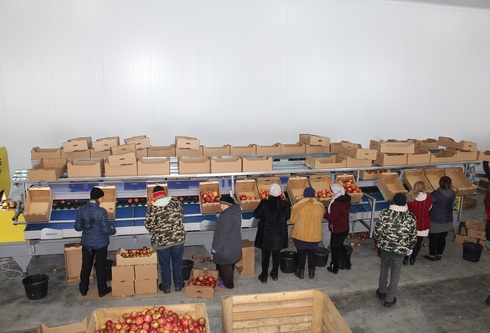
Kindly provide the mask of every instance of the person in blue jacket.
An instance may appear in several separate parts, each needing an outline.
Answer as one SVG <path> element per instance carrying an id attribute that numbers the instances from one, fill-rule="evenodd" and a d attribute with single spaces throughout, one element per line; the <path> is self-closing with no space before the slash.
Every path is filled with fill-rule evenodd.
<path id="1" fill-rule="evenodd" d="M 82 264 L 80 276 L 79 290 L 82 296 L 86 296 L 89 288 L 89 279 L 95 257 L 95 267 L 97 279 L 97 284 L 99 297 L 103 297 L 113 291 L 107 285 L 105 268 L 107 258 L 108 246 L 110 242 L 109 235 L 115 235 L 116 229 L 109 224 L 107 212 L 104 208 L 100 207 L 104 194 L 103 190 L 97 187 L 93 187 L 90 193 L 90 201 L 78 210 L 75 223 L 75 230 L 82 231 L 81 244 L 82 242 Z"/>

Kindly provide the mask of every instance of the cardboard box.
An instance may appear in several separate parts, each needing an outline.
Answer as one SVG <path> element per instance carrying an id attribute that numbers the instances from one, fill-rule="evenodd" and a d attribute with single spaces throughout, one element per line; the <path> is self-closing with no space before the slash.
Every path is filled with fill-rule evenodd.
<path id="1" fill-rule="evenodd" d="M 230 145 L 230 155 L 236 156 L 247 155 L 256 155 L 256 150 L 257 146 L 254 144 L 250 144 L 246 146 L 234 146 Z"/>
<path id="2" fill-rule="evenodd" d="M 281 188 L 282 189 L 281 179 L 278 177 L 261 177 L 256 179 L 257 187 L 259 194 L 264 190 L 269 190 L 271 185 L 275 183 L 276 184 L 278 184 Z"/>
<path id="3" fill-rule="evenodd" d="M 183 156 L 186 157 L 193 156 L 202 157 L 203 155 L 203 153 L 202 148 L 195 149 L 177 148 L 176 149 L 176 156 L 179 157 Z"/>
<path id="4" fill-rule="evenodd" d="M 53 159 L 49 158 L 49 159 L 42 158 L 39 163 L 39 164 L 28 170 L 28 180 L 32 182 L 55 182 L 64 174 L 67 169 L 67 159 L 59 158 Z"/>
<path id="5" fill-rule="evenodd" d="M 442 176 L 444 176 L 444 169 L 434 168 L 427 168 L 429 169 L 424 169 L 425 176 L 429 182 L 433 190 L 439 188 L 439 181 Z"/>
<path id="6" fill-rule="evenodd" d="M 482 231 L 470 229 L 468 231 L 468 237 L 480 240 L 486 240 L 486 232 L 484 231 Z"/>
<path id="7" fill-rule="evenodd" d="M 105 151 L 110 151 L 112 147 L 121 145 L 120 144 L 120 140 L 118 136 L 114 136 L 112 137 L 108 137 L 100 138 L 93 142 L 93 147 L 94 151 L 98 152 Z"/>
<path id="8" fill-rule="evenodd" d="M 370 140 L 370 148 L 382 153 L 406 154 L 410 154 L 415 152 L 415 144 L 413 140 L 404 140 L 404 141 L 389 139 L 391 140 L 379 140 L 381 141 L 374 140 Z"/>
<path id="9" fill-rule="evenodd" d="M 140 295 L 157 294 L 158 290 L 158 279 L 153 279 L 151 280 L 136 280 L 134 281 L 134 285 L 135 295 Z"/>
<path id="10" fill-rule="evenodd" d="M 146 149 L 151 147 L 150 138 L 145 135 L 139 135 L 141 136 L 136 136 L 128 138 L 127 137 L 124 141 L 126 145 L 130 144 L 134 144 L 136 149 L 137 150 Z"/>
<path id="11" fill-rule="evenodd" d="M 134 152 L 129 152 L 129 153 L 113 155 L 110 156 L 105 160 L 109 165 L 114 167 L 117 166 L 136 165 L 137 160 L 136 155 Z"/>
<path id="12" fill-rule="evenodd" d="M 319 201 L 326 205 L 330 202 L 331 198 L 331 189 L 332 179 L 331 175 L 310 175 L 309 180 L 310 186 L 315 189 L 316 196 Z"/>
<path id="13" fill-rule="evenodd" d="M 447 137 L 439 136 L 438 141 L 439 146 L 444 146 L 448 148 L 452 148 L 457 149 L 471 151 L 477 151 L 477 145 L 475 142 L 469 141 L 461 141 L 457 142 L 453 139 L 449 137 Z"/>
<path id="14" fill-rule="evenodd" d="M 369 159 L 360 159 L 354 158 L 350 156 L 345 155 L 341 153 L 340 152 L 340 156 L 344 157 L 346 162 L 346 167 L 349 168 L 356 168 L 371 167 L 373 162 L 373 161 Z"/>
<path id="15" fill-rule="evenodd" d="M 137 149 L 135 153 L 135 155 L 137 159 L 143 157 L 148 157 L 148 149 L 146 148 L 142 149 Z"/>
<path id="16" fill-rule="evenodd" d="M 252 157 L 247 157 L 243 156 L 242 158 L 241 156 L 242 162 L 242 172 L 251 172 L 272 171 L 273 169 L 273 161 L 272 157 L 268 156 Z"/>
<path id="17" fill-rule="evenodd" d="M 467 231 L 472 230 L 481 231 L 485 231 L 486 224 L 484 223 L 486 222 L 478 221 L 466 221 L 465 223 L 465 227 Z"/>
<path id="18" fill-rule="evenodd" d="M 337 175 L 334 181 L 337 182 L 341 181 L 343 183 L 347 181 L 349 181 L 356 187 L 360 189 L 356 181 L 355 182 L 355 177 L 352 175 L 346 174 L 342 174 L 344 175 Z M 363 196 L 362 192 L 356 193 L 348 193 L 347 191 L 345 192 L 351 196 L 351 202 L 353 203 L 357 203 L 361 202 Z"/>
<path id="19" fill-rule="evenodd" d="M 305 144 L 298 142 L 299 143 L 291 144 L 287 144 L 277 143 L 280 145 L 281 149 L 281 154 L 293 154 L 291 155 L 298 154 L 305 154 L 306 151 Z"/>
<path id="20" fill-rule="evenodd" d="M 94 148 L 91 148 L 90 151 L 90 158 L 94 159 L 96 158 L 100 159 L 104 159 L 110 156 L 111 155 L 111 151 L 109 150 L 99 151 L 95 151 Z"/>
<path id="21" fill-rule="evenodd" d="M 408 169 L 403 171 L 402 177 L 406 186 L 407 186 L 409 190 L 413 189 L 414 186 L 417 181 L 421 181 L 424 182 L 427 191 L 430 192 L 434 190 L 433 186 L 432 185 L 427 178 L 423 169 Z"/>
<path id="22" fill-rule="evenodd" d="M 368 149 L 362 148 L 361 144 L 357 144 L 345 141 L 342 141 L 340 147 L 340 152 L 346 155 L 356 159 L 367 160 L 375 160 L 377 156 L 377 151 L 373 149 Z"/>
<path id="23" fill-rule="evenodd" d="M 439 147 L 439 145 L 437 140 L 432 138 L 426 138 L 428 139 L 420 140 L 412 139 L 415 143 L 415 148 L 418 149 L 427 149 L 425 150 L 438 149 Z"/>
<path id="24" fill-rule="evenodd" d="M 92 149 L 92 138 L 90 137 L 80 137 L 78 138 L 70 139 L 62 144 L 63 151 L 67 152 L 85 151 L 90 149 L 91 147 Z"/>
<path id="25" fill-rule="evenodd" d="M 90 149 L 88 150 L 79 151 L 69 152 L 65 152 L 62 148 L 61 153 L 61 157 L 69 160 L 78 159 L 86 159 L 91 158 L 91 154 Z"/>
<path id="26" fill-rule="evenodd" d="M 69 282 L 78 282 L 80 279 L 80 275 L 82 263 L 82 247 L 81 243 L 71 243 L 64 245 L 64 256 L 66 272 L 66 280 Z M 93 268 L 90 277 L 93 278 Z"/>
<path id="27" fill-rule="evenodd" d="M 362 180 L 374 180 L 379 178 L 382 173 L 390 172 L 390 170 L 388 169 L 376 169 L 374 170 L 361 170 L 359 174 L 359 178 Z"/>
<path id="28" fill-rule="evenodd" d="M 179 304 L 159 305 L 151 306 L 135 305 L 128 307 L 107 308 L 97 309 L 94 310 L 90 319 L 87 332 L 95 332 L 103 324 L 105 324 L 107 320 L 117 321 L 117 319 L 125 313 L 130 313 L 134 311 L 139 312 L 149 309 L 153 309 L 157 310 L 162 305 L 166 310 L 170 310 L 180 315 L 187 313 L 191 315 L 195 319 L 202 317 L 206 320 L 206 332 L 212 332 L 209 326 L 209 319 L 207 313 L 205 304 L 195 304 L 189 303 L 187 304 Z M 113 295 L 114 293 L 114 287 L 113 289 Z M 64 332 L 68 333 L 72 332 Z"/>
<path id="29" fill-rule="evenodd" d="M 240 274 L 241 275 L 250 275 L 254 274 L 255 258 L 255 250 L 254 243 L 248 239 L 244 239 L 242 242 L 242 258 L 235 266 Z"/>
<path id="30" fill-rule="evenodd" d="M 114 146 L 110 148 L 111 151 L 111 155 L 119 155 L 131 153 L 135 153 L 136 151 L 136 146 L 133 144 L 127 144 L 129 145 L 124 145 Z"/>
<path id="31" fill-rule="evenodd" d="M 305 144 L 305 153 L 308 154 L 325 154 L 330 152 L 330 146 L 314 146 Z"/>
<path id="32" fill-rule="evenodd" d="M 201 174 L 210 173 L 210 162 L 209 157 L 179 157 L 178 162 L 178 168 L 179 174 Z"/>
<path id="33" fill-rule="evenodd" d="M 31 150 L 31 160 L 39 160 L 45 158 L 61 158 L 61 148 L 47 148 L 33 147 Z"/>
<path id="34" fill-rule="evenodd" d="M 330 147 L 330 138 L 316 135 L 308 134 L 300 134 L 299 137 L 299 142 L 307 145 L 316 146 L 323 146 Z"/>
<path id="35" fill-rule="evenodd" d="M 117 297 L 123 297 L 135 295 L 135 293 L 134 280 L 116 281 L 113 280 L 111 283 L 112 292 L 112 296 Z M 94 331 L 89 331 L 92 332 L 96 332 Z"/>
<path id="36" fill-rule="evenodd" d="M 222 333 L 239 332 L 300 332 L 346 333 L 351 332 L 341 315 L 325 292 L 319 288 L 312 290 L 301 290 L 297 291 L 242 295 L 223 296 L 221 301 L 222 317 Z"/>
<path id="37" fill-rule="evenodd" d="M 456 244 L 460 244 L 461 245 L 465 242 L 478 242 L 478 240 L 464 235 L 456 235 L 454 240 Z"/>
<path id="38" fill-rule="evenodd" d="M 445 175 L 451 178 L 452 185 L 456 190 L 456 195 L 459 196 L 471 195 L 475 193 L 476 187 L 469 180 L 464 173 L 464 170 L 461 168 L 445 168 L 444 171 Z"/>
<path id="39" fill-rule="evenodd" d="M 53 194 L 50 187 L 32 187 L 27 190 L 27 197 L 23 213 L 24 218 L 26 222 L 45 222 L 50 221 L 51 214 L 52 210 Z"/>
<path id="40" fill-rule="evenodd" d="M 151 264 L 135 265 L 134 268 L 135 276 L 135 280 L 158 280 L 158 273 L 157 264 L 155 263 L 156 264 Z"/>
<path id="41" fill-rule="evenodd" d="M 220 213 L 221 211 L 219 202 L 202 202 L 203 197 L 202 197 L 201 193 L 206 192 L 213 192 L 217 193 L 217 197 L 220 198 L 221 194 L 218 180 L 211 182 L 199 182 L 199 193 L 200 195 L 199 199 L 201 212 L 202 214 L 215 213 Z"/>
<path id="42" fill-rule="evenodd" d="M 89 318 L 84 318 L 80 323 L 76 323 L 64 325 L 53 327 L 49 327 L 44 324 L 39 325 L 37 328 L 36 333 L 68 333 L 66 332 L 73 333 L 87 333 Z"/>
<path id="43" fill-rule="evenodd" d="M 213 156 L 215 157 L 210 157 L 210 163 L 211 173 L 220 173 L 241 172 L 242 170 L 242 161 L 240 157 L 236 156 L 219 157 Z"/>
<path id="44" fill-rule="evenodd" d="M 256 181 L 252 179 L 247 180 L 237 180 L 235 184 L 235 196 L 237 201 L 240 205 L 243 211 L 253 211 L 257 207 L 260 202 L 259 194 L 257 188 Z M 247 199 L 243 199 L 242 200 L 242 196 L 247 196 Z M 251 199 L 248 199 L 249 195 Z"/>
<path id="45" fill-rule="evenodd" d="M 131 176 L 137 176 L 138 173 L 137 168 L 137 163 L 133 164 L 118 166 L 111 166 L 107 161 L 105 158 L 104 163 L 104 169 L 105 177 L 110 177 Z"/>
<path id="46" fill-rule="evenodd" d="M 407 193 L 407 191 L 404 187 L 396 172 L 391 173 L 382 173 L 378 179 L 378 186 L 385 199 L 391 201 L 394 195 L 398 193 Z"/>
<path id="47" fill-rule="evenodd" d="M 463 209 L 467 209 L 476 207 L 477 203 L 478 200 L 475 198 L 471 196 L 465 196 L 463 200 Z"/>
<path id="48" fill-rule="evenodd" d="M 230 146 L 228 145 L 223 145 L 225 146 L 217 147 L 208 147 L 202 146 L 202 152 L 203 156 L 229 156 L 230 154 Z"/>
<path id="49" fill-rule="evenodd" d="M 340 153 L 340 150 L 343 142 L 350 143 L 349 141 L 342 141 L 338 142 L 331 142 L 330 145 L 330 152 L 333 152 Z"/>
<path id="50" fill-rule="evenodd" d="M 408 154 L 407 157 L 407 165 L 418 164 L 430 164 L 431 162 L 431 152 L 425 149 L 416 149 L 414 153 L 412 154 Z"/>
<path id="51" fill-rule="evenodd" d="M 281 146 L 278 144 L 274 144 L 269 146 L 265 146 L 257 145 L 256 148 L 256 154 L 259 155 L 277 155 L 281 154 Z"/>
<path id="52" fill-rule="evenodd" d="M 96 186 L 98 187 L 104 191 L 104 200 L 100 203 L 100 207 L 106 209 L 108 215 L 108 219 L 110 220 L 114 220 L 116 216 L 116 203 L 117 199 L 116 192 L 116 187 L 114 186 Z"/>
<path id="53" fill-rule="evenodd" d="M 176 150 L 175 145 L 171 145 L 169 146 L 153 146 L 148 148 L 147 153 L 148 157 L 175 157 L 176 155 Z"/>
<path id="54" fill-rule="evenodd" d="M 200 149 L 200 140 L 196 138 L 183 136 L 176 136 L 175 139 L 175 144 L 176 148 L 187 149 L 193 149 L 195 150 Z"/>
<path id="55" fill-rule="evenodd" d="M 210 286 L 198 286 L 194 285 L 190 286 L 188 284 L 185 288 L 185 293 L 187 297 L 196 298 L 205 298 L 210 299 L 214 298 L 214 294 L 215 288 Z M 208 275 L 214 277 L 217 281 L 218 277 L 218 273 L 216 270 L 212 270 L 205 268 L 203 269 L 192 269 L 190 276 L 190 280 L 198 277 L 204 275 Z"/>
<path id="56" fill-rule="evenodd" d="M 404 154 L 404 153 L 400 154 L 392 153 L 386 153 L 378 152 L 377 155 L 375 162 L 377 165 L 384 166 L 406 165 L 407 163 L 408 154 Z"/>
<path id="57" fill-rule="evenodd" d="M 431 163 L 433 164 L 437 164 L 451 162 L 457 162 L 455 153 L 447 151 L 448 150 L 441 150 L 441 151 L 434 153 L 431 154 Z"/>
<path id="58" fill-rule="evenodd" d="M 329 157 L 323 157 L 319 158 L 307 155 L 305 162 L 306 166 L 312 169 L 326 169 L 345 168 L 347 165 L 347 160 L 345 156 L 341 155 L 333 155 Z M 369 161 L 370 165 L 372 163 Z"/>
<path id="59" fill-rule="evenodd" d="M 137 170 L 138 176 L 153 175 L 170 175 L 170 159 L 167 157 L 144 157 L 138 158 L 137 165 Z"/>
<path id="60" fill-rule="evenodd" d="M 476 151 L 461 150 L 459 149 L 447 148 L 447 151 L 455 154 L 457 162 L 458 161 L 476 161 L 478 158 L 478 154 L 479 152 L 475 150 Z"/>
<path id="61" fill-rule="evenodd" d="M 486 150 L 484 151 L 480 151 L 478 155 L 478 160 L 485 161 L 490 161 L 490 150 Z"/>
<path id="62" fill-rule="evenodd" d="M 309 187 L 309 183 L 307 178 L 305 177 L 290 177 L 288 180 L 286 187 L 287 188 L 288 196 L 292 206 L 298 202 L 300 200 L 304 198 L 303 193 L 305 188 Z"/>
<path id="63" fill-rule="evenodd" d="M 98 177 L 102 177 L 103 173 L 103 164 L 101 159 L 88 160 L 82 159 L 74 159 L 76 160 L 68 161 L 67 166 L 68 178 L 77 178 Z"/>
<path id="64" fill-rule="evenodd" d="M 135 278 L 135 267 L 137 267 L 132 265 L 122 266 L 118 266 L 113 263 L 113 265 L 111 269 L 112 279 L 112 283 L 117 282 L 133 281 Z"/>
<path id="65" fill-rule="evenodd" d="M 133 265 L 131 266 L 142 265 L 148 265 L 157 264 L 157 255 L 156 251 L 152 252 L 153 253 L 149 256 L 137 257 L 126 257 L 126 258 L 121 256 L 121 253 L 126 252 L 128 251 L 123 248 L 119 248 L 115 256 L 115 265 L 118 266 L 128 266 Z"/>

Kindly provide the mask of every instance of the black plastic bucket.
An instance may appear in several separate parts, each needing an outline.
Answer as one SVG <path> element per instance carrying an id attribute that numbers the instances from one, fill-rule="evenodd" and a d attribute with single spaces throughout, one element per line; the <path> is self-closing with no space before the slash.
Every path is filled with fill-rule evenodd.
<path id="1" fill-rule="evenodd" d="M 284 273 L 294 273 L 297 269 L 298 260 L 298 256 L 297 252 L 293 251 L 282 251 L 280 255 L 280 270 Z"/>
<path id="2" fill-rule="evenodd" d="M 193 268 L 194 262 L 193 260 L 183 259 L 182 264 L 182 269 L 183 279 L 185 280 L 189 280 L 191 272 Z"/>
<path id="3" fill-rule="evenodd" d="M 111 281 L 112 279 L 112 270 L 113 260 L 106 260 L 105 269 L 106 281 Z M 94 264 L 94 270 L 95 268 L 95 262 Z"/>
<path id="4" fill-rule="evenodd" d="M 316 252 L 316 267 L 324 267 L 327 265 L 329 253 L 329 250 L 325 248 L 321 247 L 319 247 Z"/>
<path id="5" fill-rule="evenodd" d="M 347 257 L 349 261 L 350 262 L 352 251 L 353 253 L 353 248 L 349 245 L 344 245 L 345 248 L 347 253 Z M 345 267 L 349 264 L 345 262 L 340 262 L 339 265 L 339 269 L 345 269 Z"/>
<path id="6" fill-rule="evenodd" d="M 37 300 L 43 298 L 47 295 L 48 287 L 48 283 L 49 277 L 44 274 L 33 274 L 35 275 L 30 275 L 24 278 L 22 282 L 25 288 L 27 298 L 31 300 Z"/>
<path id="7" fill-rule="evenodd" d="M 478 262 L 480 258 L 483 249 L 482 245 L 478 243 L 465 241 L 464 243 L 463 241 L 463 259 L 464 259 L 471 262 Z"/>

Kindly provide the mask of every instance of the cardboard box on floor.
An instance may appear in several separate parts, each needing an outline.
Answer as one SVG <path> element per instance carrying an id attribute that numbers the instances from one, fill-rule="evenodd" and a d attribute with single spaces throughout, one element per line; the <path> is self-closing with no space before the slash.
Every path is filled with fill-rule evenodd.
<path id="1" fill-rule="evenodd" d="M 194 298 L 205 298 L 210 299 L 214 298 L 215 287 L 207 286 L 187 285 L 185 288 L 185 293 L 187 297 Z M 202 269 L 192 269 L 190 276 L 190 280 L 198 277 L 204 275 L 208 275 L 214 277 L 218 281 L 218 273 L 216 270 L 212 270 L 206 268 Z"/>
<path id="2" fill-rule="evenodd" d="M 64 158 L 42 158 L 39 163 L 39 164 L 28 170 L 28 177 L 29 181 L 34 182 L 53 182 L 58 180 L 64 173 L 67 169 L 67 164 L 68 160 Z"/>
<path id="3" fill-rule="evenodd" d="M 134 294 L 137 295 L 146 295 L 157 294 L 158 290 L 158 279 L 148 279 L 146 280 L 135 280 L 134 283 Z"/>
<path id="4" fill-rule="evenodd" d="M 76 282 L 80 280 L 80 274 L 82 263 L 82 247 L 81 243 L 71 243 L 64 245 L 64 254 L 66 273 L 66 278 L 68 282 Z M 90 275 L 90 278 L 93 278 L 93 268 Z"/>
<path id="5" fill-rule="evenodd" d="M 90 318 L 88 317 L 83 319 L 80 323 L 76 323 L 59 326 L 53 327 L 48 327 L 47 325 L 43 324 L 39 325 L 37 328 L 36 333 L 87 333 L 88 325 Z"/>
<path id="6" fill-rule="evenodd" d="M 254 274 L 255 255 L 255 250 L 254 243 L 248 239 L 244 239 L 242 242 L 242 258 L 235 266 L 238 271 L 241 275 L 250 275 Z"/>
<path id="7" fill-rule="evenodd" d="M 135 257 L 126 257 L 126 258 L 121 256 L 121 253 L 126 252 L 128 251 L 123 248 L 119 248 L 115 256 L 115 265 L 120 266 L 127 266 L 144 265 L 148 265 L 157 264 L 157 255 L 156 251 L 152 252 L 153 253 L 149 256 Z"/>
<path id="8" fill-rule="evenodd" d="M 51 214 L 52 210 L 53 194 L 50 187 L 30 187 L 27 192 L 27 198 L 23 213 L 24 218 L 26 222 L 43 222 L 50 221 Z"/>

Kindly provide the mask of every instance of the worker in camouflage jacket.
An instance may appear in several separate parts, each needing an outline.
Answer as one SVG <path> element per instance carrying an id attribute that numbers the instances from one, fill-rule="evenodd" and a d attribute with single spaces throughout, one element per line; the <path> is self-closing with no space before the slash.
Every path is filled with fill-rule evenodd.
<path id="1" fill-rule="evenodd" d="M 145 221 L 145 227 L 151 234 L 151 244 L 153 248 L 157 250 L 158 262 L 161 273 L 161 282 L 158 288 L 165 293 L 170 293 L 171 286 L 173 277 L 175 291 L 179 291 L 184 287 L 184 283 L 182 271 L 182 261 L 184 250 L 185 237 L 184 222 L 184 211 L 180 201 L 167 195 L 165 189 L 161 186 L 156 186 L 153 191 L 154 203 L 148 206 Z"/>
<path id="2" fill-rule="evenodd" d="M 393 198 L 393 204 L 388 208 L 381 211 L 374 228 L 373 237 L 380 251 L 381 263 L 380 268 L 379 285 L 376 291 L 377 296 L 384 301 L 384 307 L 390 307 L 396 304 L 397 300 L 395 296 L 404 257 L 411 254 L 412 250 L 416 243 L 417 239 L 416 219 L 414 215 L 408 211 L 406 195 L 402 193 L 397 193 Z M 388 282 L 388 276 L 391 270 L 389 285 Z"/>

